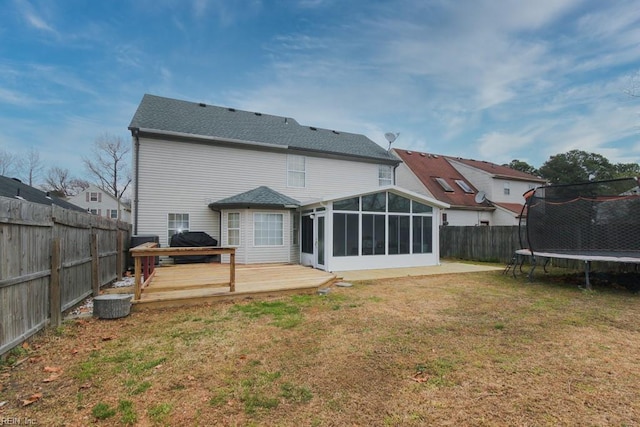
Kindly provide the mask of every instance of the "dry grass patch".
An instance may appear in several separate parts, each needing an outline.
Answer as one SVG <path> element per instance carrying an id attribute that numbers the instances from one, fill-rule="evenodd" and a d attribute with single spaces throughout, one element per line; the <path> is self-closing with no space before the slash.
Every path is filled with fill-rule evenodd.
<path id="1" fill-rule="evenodd" d="M 531 283 L 494 273 L 470 274 L 416 277 L 357 283 L 353 288 L 335 288 L 328 296 L 298 296 L 258 301 L 136 313 L 113 322 L 93 319 L 71 321 L 32 340 L 0 372 L 0 417 L 34 420 L 43 425 L 449 425 L 640 425 L 640 363 L 640 302 L 632 293 L 607 289 L 587 293 L 557 280 Z M 46 366 L 61 369 L 53 373 L 44 370 Z M 26 404 L 36 393 L 42 396 Z"/>

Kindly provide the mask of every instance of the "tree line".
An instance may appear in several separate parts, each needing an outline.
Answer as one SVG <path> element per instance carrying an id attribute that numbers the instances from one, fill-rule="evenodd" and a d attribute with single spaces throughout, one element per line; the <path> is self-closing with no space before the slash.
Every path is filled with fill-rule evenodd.
<path id="1" fill-rule="evenodd" d="M 572 150 L 566 153 L 553 155 L 538 169 L 524 161 L 515 159 L 504 166 L 540 177 L 548 181 L 552 184 L 568 184 L 631 177 L 640 177 L 640 163 L 612 163 L 602 155 L 579 150 Z"/>
<path id="2" fill-rule="evenodd" d="M 46 167 L 39 151 L 32 147 L 22 153 L 14 153 L 0 149 L 0 175 L 19 179 L 24 183 L 41 189 L 59 197 L 67 197 L 75 195 L 87 189 L 92 183 L 120 201 L 124 199 L 131 180 L 129 161 L 130 145 L 125 143 L 122 138 L 105 133 L 94 140 L 89 156 L 82 156 L 86 177 L 75 176 L 68 169 L 55 166 Z"/>

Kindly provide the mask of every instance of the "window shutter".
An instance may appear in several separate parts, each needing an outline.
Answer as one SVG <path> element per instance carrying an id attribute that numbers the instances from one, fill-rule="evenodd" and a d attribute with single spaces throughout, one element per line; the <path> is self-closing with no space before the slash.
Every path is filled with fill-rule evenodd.
<path id="1" fill-rule="evenodd" d="M 102 193 L 98 193 L 98 202 L 101 202 L 102 200 Z"/>
<path id="2" fill-rule="evenodd" d="M 86 194 L 86 201 L 89 202 L 90 200 L 90 194 L 88 191 Z"/>
<path id="3" fill-rule="evenodd" d="M 98 216 L 101 216 L 101 209 L 98 209 Z"/>

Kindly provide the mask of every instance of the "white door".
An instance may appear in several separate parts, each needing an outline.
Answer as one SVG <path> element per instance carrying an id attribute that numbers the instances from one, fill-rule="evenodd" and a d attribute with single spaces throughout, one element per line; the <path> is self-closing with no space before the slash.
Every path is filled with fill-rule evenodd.
<path id="1" fill-rule="evenodd" d="M 325 213 L 321 214 L 316 214 L 314 222 L 314 267 L 323 270 L 325 270 L 325 225 Z"/>

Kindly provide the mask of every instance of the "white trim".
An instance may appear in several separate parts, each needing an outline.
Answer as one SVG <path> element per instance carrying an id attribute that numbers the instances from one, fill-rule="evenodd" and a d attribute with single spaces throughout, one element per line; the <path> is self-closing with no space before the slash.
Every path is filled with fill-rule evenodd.
<path id="1" fill-rule="evenodd" d="M 417 199 L 426 204 L 443 209 L 451 208 L 449 204 L 425 195 L 393 185 L 377 187 L 367 191 L 355 193 L 333 195 L 305 203 L 302 207 L 303 209 L 309 206 L 318 204 L 325 205 L 330 202 L 337 200 L 366 195 L 386 191 L 390 191 L 396 194 L 402 195 L 409 198 Z"/>
<path id="2" fill-rule="evenodd" d="M 285 228 L 284 213 L 280 212 L 254 212 L 253 215 L 252 240 L 253 247 L 258 248 L 281 247 L 285 247 Z M 274 244 L 260 245 L 256 244 L 256 240 L 255 236 L 256 230 L 256 215 L 276 215 L 280 216 L 281 220 L 280 224 L 281 226 L 280 231 L 281 233 L 280 238 L 282 242 L 281 244 Z"/>

